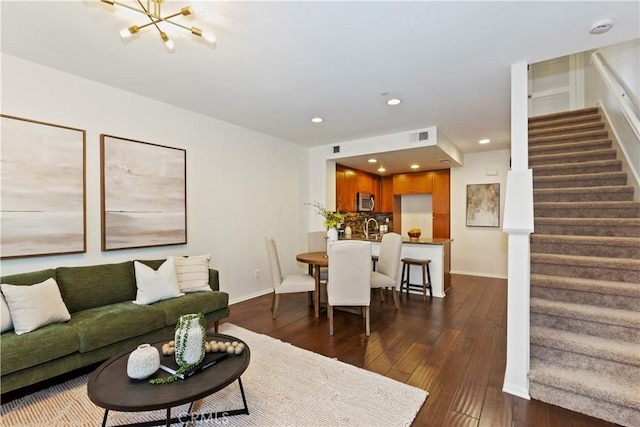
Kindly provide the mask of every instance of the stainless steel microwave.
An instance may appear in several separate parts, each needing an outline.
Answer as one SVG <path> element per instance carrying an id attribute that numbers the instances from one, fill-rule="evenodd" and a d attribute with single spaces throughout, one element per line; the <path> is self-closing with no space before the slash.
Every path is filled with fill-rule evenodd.
<path id="1" fill-rule="evenodd" d="M 375 201 L 373 195 L 368 193 L 357 193 L 357 211 L 373 211 L 375 206 Z"/>

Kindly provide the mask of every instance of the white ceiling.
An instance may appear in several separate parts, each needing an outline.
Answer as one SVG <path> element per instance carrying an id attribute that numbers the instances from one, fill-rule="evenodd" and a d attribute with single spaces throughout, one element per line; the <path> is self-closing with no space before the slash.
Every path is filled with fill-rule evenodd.
<path id="1" fill-rule="evenodd" d="M 508 148 L 510 137 L 510 65 L 522 61 L 533 63 L 640 37 L 640 1 L 537 1 L 462 2 L 456 1 L 317 2 L 165 1 L 164 15 L 192 3 L 200 15 L 175 18 L 217 33 L 218 46 L 213 50 L 178 28 L 169 27 L 165 30 L 175 41 L 175 53 L 168 54 L 154 29 L 148 27 L 127 44 L 120 41 L 119 31 L 128 25 L 144 23 L 144 16 L 92 0 L 60 1 L 1 1 L 2 52 L 178 106 L 309 147 L 435 126 L 465 153 Z M 610 32 L 598 36 L 588 34 L 590 23 L 610 16 L 616 25 Z M 404 103 L 393 108 L 384 104 L 388 97 L 400 97 Z M 309 120 L 317 115 L 325 118 L 325 123 L 313 124 Z M 480 147 L 477 140 L 489 137 L 493 143 Z"/>

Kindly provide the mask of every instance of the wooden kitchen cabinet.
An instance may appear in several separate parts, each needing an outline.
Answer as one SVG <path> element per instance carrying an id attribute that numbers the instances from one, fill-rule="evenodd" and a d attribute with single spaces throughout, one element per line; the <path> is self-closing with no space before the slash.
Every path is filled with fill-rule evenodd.
<path id="1" fill-rule="evenodd" d="M 445 170 L 433 171 L 433 191 L 432 196 L 433 218 L 432 224 L 433 228 L 433 238 L 450 238 L 450 170 Z"/>
<path id="2" fill-rule="evenodd" d="M 412 194 L 425 194 L 432 193 L 433 189 L 433 172 L 417 172 L 415 173 L 397 174 L 393 176 L 393 191 L 395 195 Z"/>
<path id="3" fill-rule="evenodd" d="M 345 212 L 357 212 L 357 193 L 366 193 L 373 194 L 376 201 L 374 211 L 380 212 L 380 206 L 379 202 L 380 194 L 380 179 L 375 175 L 365 172 L 340 165 L 336 165 L 336 206 L 338 210 Z"/>
<path id="4" fill-rule="evenodd" d="M 380 202 L 376 201 L 379 207 L 381 212 L 393 212 L 394 208 L 394 201 L 393 180 L 393 176 L 385 176 L 380 179 L 381 183 Z"/>

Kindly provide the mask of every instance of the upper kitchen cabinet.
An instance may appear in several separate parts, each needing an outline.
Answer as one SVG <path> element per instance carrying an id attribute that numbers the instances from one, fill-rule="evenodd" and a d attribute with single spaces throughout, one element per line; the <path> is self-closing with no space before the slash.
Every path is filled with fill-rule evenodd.
<path id="1" fill-rule="evenodd" d="M 433 192 L 432 201 L 434 214 L 450 214 L 450 170 L 440 170 L 432 172 L 433 176 Z"/>
<path id="2" fill-rule="evenodd" d="M 433 172 L 417 172 L 413 173 L 397 174 L 393 176 L 393 191 L 395 195 L 412 194 L 424 194 L 433 192 Z"/>
<path id="3" fill-rule="evenodd" d="M 336 206 L 340 211 L 351 212 L 356 212 L 357 208 L 356 201 L 357 193 L 366 193 L 373 194 L 376 201 L 375 211 L 380 211 L 379 207 L 380 187 L 380 180 L 377 176 L 358 170 L 345 167 L 341 165 L 336 165 Z"/>
<path id="4" fill-rule="evenodd" d="M 393 180 L 393 176 L 385 176 L 381 177 L 381 181 L 380 202 L 376 201 L 379 207 L 381 212 L 393 212 L 394 208 L 394 201 Z"/>
<path id="5" fill-rule="evenodd" d="M 433 192 L 432 196 L 433 216 L 433 238 L 450 238 L 450 170 L 445 170 L 433 171 Z"/>

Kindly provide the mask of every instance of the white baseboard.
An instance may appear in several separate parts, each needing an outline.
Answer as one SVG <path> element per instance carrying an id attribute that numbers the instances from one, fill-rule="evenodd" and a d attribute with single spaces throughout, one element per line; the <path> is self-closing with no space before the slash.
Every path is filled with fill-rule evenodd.
<path id="1" fill-rule="evenodd" d="M 528 400 L 532 400 L 529 394 L 529 390 L 518 385 L 511 384 L 504 382 L 502 391 L 509 394 Z"/>
<path id="2" fill-rule="evenodd" d="M 475 272 L 470 272 L 455 270 L 451 270 L 450 273 L 451 274 L 467 275 L 474 276 L 492 278 L 505 279 L 509 278 L 505 275 L 500 275 L 483 273 Z"/>
<path id="3" fill-rule="evenodd" d="M 258 297 L 269 294 L 273 292 L 273 288 L 269 288 L 255 293 L 243 296 L 239 298 L 235 298 L 229 301 L 229 305 L 231 305 L 245 301 Z"/>

